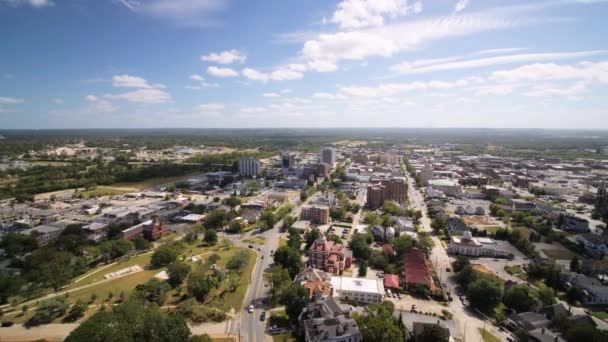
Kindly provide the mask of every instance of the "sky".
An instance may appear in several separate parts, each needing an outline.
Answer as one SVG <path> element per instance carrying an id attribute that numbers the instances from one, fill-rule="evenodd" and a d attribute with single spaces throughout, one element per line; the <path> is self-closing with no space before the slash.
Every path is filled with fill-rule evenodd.
<path id="1" fill-rule="evenodd" d="M 0 128 L 143 128 L 186 127 L 190 128 L 317 127 L 425 127 L 560 128 L 608 129 L 608 0 L 171 0 L 0 0 Z"/>

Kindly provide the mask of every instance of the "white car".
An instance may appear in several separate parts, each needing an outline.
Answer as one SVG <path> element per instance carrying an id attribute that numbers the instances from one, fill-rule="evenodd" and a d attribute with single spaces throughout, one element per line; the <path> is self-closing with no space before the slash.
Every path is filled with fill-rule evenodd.
<path id="1" fill-rule="evenodd" d="M 248 312 L 251 313 L 255 312 L 254 311 L 254 306 L 252 305 L 251 304 L 248 308 Z"/>

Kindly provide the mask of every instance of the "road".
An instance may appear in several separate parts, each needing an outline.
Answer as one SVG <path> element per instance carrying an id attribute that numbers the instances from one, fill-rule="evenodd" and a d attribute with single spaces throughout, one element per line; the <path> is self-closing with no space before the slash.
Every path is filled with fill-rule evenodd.
<path id="1" fill-rule="evenodd" d="M 459 301 L 456 292 L 457 283 L 455 281 L 446 270 L 449 266 L 451 268 L 451 260 L 441 241 L 436 236 L 432 236 L 435 245 L 432 249 L 429 257 L 437 272 L 440 282 L 447 285 L 446 290 L 454 294 L 454 300 L 450 302 L 447 309 L 453 314 L 454 321 L 463 333 L 464 342 L 482 342 L 483 340 L 478 330 L 484 328 L 503 341 L 506 341 L 506 335 L 500 332 L 492 325 L 479 318 L 479 316 L 473 313 Z M 420 226 L 423 231 L 432 232 L 431 221 L 427 214 L 427 209 L 422 195 L 420 191 L 416 189 L 412 177 L 408 177 L 408 195 L 412 208 L 422 211 L 422 216 L 420 220 Z"/>
<path id="2" fill-rule="evenodd" d="M 264 271 L 274 262 L 271 253 L 279 247 L 279 241 L 281 236 L 280 229 L 282 225 L 282 220 L 276 223 L 274 228 L 261 233 L 256 230 L 240 236 L 226 235 L 229 239 L 238 244 L 246 244 L 241 241 L 254 237 L 265 237 L 265 242 L 263 246 L 255 247 L 258 255 L 254 269 L 251 276 L 251 283 L 244 300 L 243 305 L 234 322 L 230 322 L 230 333 L 239 336 L 239 340 L 243 342 L 260 342 L 266 340 L 265 329 L 265 322 L 260 320 L 260 314 L 269 308 L 263 301 L 269 296 L 270 289 L 264 286 Z M 290 214 L 291 216 L 298 217 L 302 206 L 308 203 L 319 194 L 315 193 L 302 203 L 300 203 L 294 208 Z M 254 306 L 254 312 L 250 314 L 247 310 L 250 304 Z"/>

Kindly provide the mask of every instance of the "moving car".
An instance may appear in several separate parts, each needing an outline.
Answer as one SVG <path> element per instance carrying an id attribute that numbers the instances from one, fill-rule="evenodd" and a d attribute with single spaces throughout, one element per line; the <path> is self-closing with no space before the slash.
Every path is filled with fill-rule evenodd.
<path id="1" fill-rule="evenodd" d="M 260 321 L 265 321 L 266 316 L 266 312 L 264 311 L 263 311 L 260 316 Z"/>
<path id="2" fill-rule="evenodd" d="M 253 313 L 254 309 L 254 306 L 252 305 L 251 304 L 248 308 L 248 312 L 251 313 Z"/>

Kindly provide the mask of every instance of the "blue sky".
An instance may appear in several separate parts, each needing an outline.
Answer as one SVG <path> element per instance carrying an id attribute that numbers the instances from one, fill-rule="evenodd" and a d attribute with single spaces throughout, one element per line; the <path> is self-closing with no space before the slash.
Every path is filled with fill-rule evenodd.
<path id="1" fill-rule="evenodd" d="M 608 129 L 608 24 L 608 0 L 505 1 L 479 0 L 239 0 L 0 0 L 0 128 L 244 127 L 439 127 L 578 128 Z"/>

